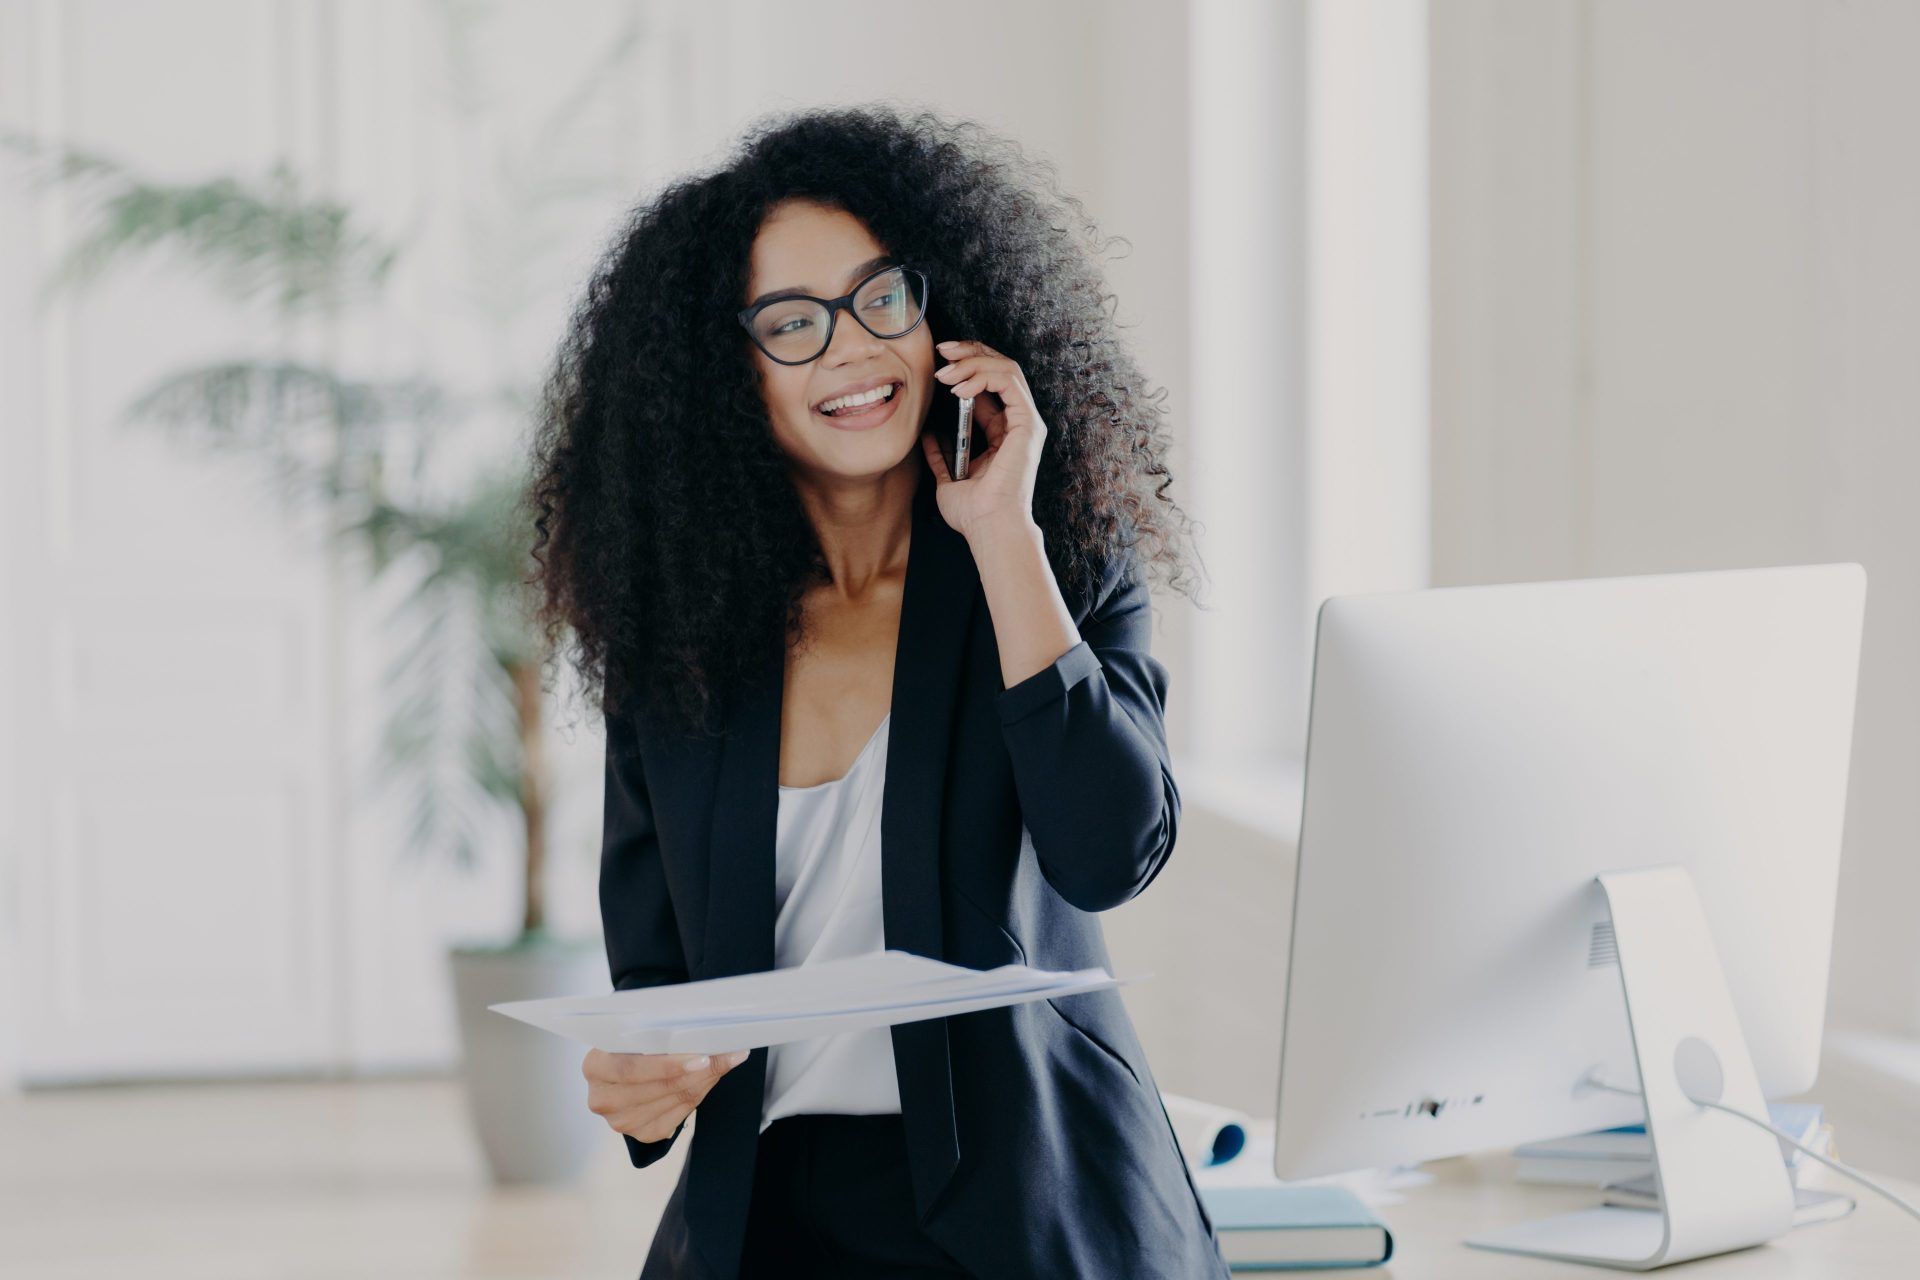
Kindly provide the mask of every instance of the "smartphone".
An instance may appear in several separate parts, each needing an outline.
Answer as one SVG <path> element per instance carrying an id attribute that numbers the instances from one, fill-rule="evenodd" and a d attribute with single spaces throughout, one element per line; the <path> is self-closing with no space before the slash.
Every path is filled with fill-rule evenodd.
<path id="1" fill-rule="evenodd" d="M 950 472 L 954 480 L 966 479 L 968 475 L 972 427 L 973 397 L 959 398 L 958 418 L 953 456 L 954 460 Z"/>

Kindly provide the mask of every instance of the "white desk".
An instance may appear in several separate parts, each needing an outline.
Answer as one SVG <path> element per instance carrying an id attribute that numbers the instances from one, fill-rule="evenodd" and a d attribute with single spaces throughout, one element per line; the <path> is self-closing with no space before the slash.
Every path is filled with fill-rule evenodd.
<path id="1" fill-rule="evenodd" d="M 1462 1238 L 1488 1228 L 1598 1204 L 1597 1190 L 1516 1184 L 1512 1156 L 1502 1153 L 1433 1162 L 1422 1167 L 1437 1179 L 1430 1185 L 1408 1189 L 1406 1202 L 1375 1209 L 1394 1234 L 1394 1257 L 1385 1267 L 1339 1274 L 1391 1276 L 1400 1280 L 1441 1280 L 1513 1277 L 1598 1277 L 1628 1273 L 1472 1249 L 1461 1243 Z M 1680 1264 L 1651 1274 L 1671 1274 L 1678 1280 L 1793 1277 L 1797 1280 L 1848 1280 L 1852 1277 L 1886 1278 L 1920 1274 L 1920 1225 L 1880 1197 L 1821 1167 L 1803 1174 L 1804 1185 L 1853 1194 L 1859 1208 L 1842 1220 L 1799 1228 L 1765 1246 Z M 1897 1193 L 1920 1204 L 1920 1187 L 1893 1179 L 1879 1179 Z M 1276 1276 L 1287 1273 L 1246 1271 L 1235 1274 Z"/>

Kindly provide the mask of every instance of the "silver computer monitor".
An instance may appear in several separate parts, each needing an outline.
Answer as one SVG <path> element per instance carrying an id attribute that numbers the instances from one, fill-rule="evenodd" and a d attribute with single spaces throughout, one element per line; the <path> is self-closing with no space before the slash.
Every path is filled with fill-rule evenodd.
<path id="1" fill-rule="evenodd" d="M 1864 606 L 1865 574 L 1858 564 L 1825 564 L 1333 596 L 1319 610 L 1280 1065 L 1274 1171 L 1283 1179 L 1414 1162 L 1639 1121 L 1641 1100 L 1584 1086 L 1582 1081 L 1638 1079 L 1607 902 L 1595 878 L 1605 872 L 1675 863 L 1690 872 L 1764 1095 L 1802 1093 L 1815 1080 L 1824 1010 Z"/>

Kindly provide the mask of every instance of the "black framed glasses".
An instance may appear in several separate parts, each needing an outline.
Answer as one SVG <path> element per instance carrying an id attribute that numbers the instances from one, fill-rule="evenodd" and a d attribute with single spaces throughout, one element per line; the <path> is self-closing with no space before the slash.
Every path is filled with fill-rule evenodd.
<path id="1" fill-rule="evenodd" d="M 927 274 L 907 265 L 886 266 L 865 278 L 850 293 L 831 300 L 799 295 L 770 299 L 738 312 L 738 318 L 763 353 L 779 364 L 800 365 L 818 358 L 829 347 L 839 311 L 844 308 L 868 331 L 880 339 L 900 338 L 914 329 L 924 320 L 929 284 Z"/>

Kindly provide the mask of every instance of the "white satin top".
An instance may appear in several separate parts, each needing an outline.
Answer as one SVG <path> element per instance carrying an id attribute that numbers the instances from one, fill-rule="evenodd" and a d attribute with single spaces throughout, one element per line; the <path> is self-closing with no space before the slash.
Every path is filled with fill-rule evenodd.
<path id="1" fill-rule="evenodd" d="M 891 712 L 887 713 L 844 777 L 810 787 L 779 786 L 776 850 L 775 967 L 785 967 L 884 950 L 880 819 Z M 778 1117 L 802 1113 L 894 1114 L 901 1113 L 890 1029 L 884 1026 L 770 1046 L 760 1128 L 762 1132 Z"/>

